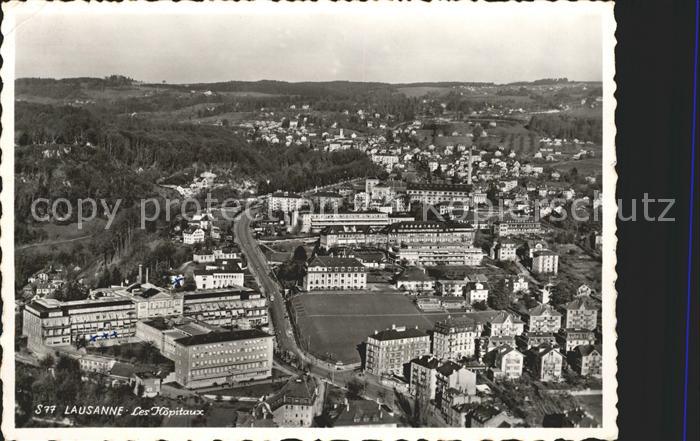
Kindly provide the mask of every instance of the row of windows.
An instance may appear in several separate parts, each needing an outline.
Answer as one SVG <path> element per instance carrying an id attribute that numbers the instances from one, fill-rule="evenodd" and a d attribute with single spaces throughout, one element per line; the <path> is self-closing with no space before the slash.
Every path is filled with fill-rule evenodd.
<path id="1" fill-rule="evenodd" d="M 267 362 L 258 362 L 256 363 L 249 363 L 232 366 L 227 366 L 208 368 L 192 370 L 192 376 L 206 376 L 212 374 L 224 374 L 229 372 L 233 370 L 247 370 L 267 366 Z"/>
<path id="2" fill-rule="evenodd" d="M 195 362 L 194 361 L 193 366 L 216 365 L 226 363 L 232 363 L 242 361 L 264 359 L 268 358 L 266 353 L 259 353 L 257 354 L 234 357 L 211 359 Z"/>
<path id="3" fill-rule="evenodd" d="M 263 351 L 269 347 L 266 345 L 258 345 L 260 346 L 244 347 L 240 347 L 235 349 L 219 350 L 208 351 L 200 352 L 196 352 L 192 354 L 193 358 L 209 357 L 214 356 L 228 354 L 234 355 L 235 354 L 254 352 Z"/>

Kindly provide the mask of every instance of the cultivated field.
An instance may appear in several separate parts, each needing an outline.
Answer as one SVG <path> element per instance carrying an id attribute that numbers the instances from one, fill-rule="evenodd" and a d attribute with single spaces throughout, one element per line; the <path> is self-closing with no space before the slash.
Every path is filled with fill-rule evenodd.
<path id="1" fill-rule="evenodd" d="M 292 301 L 292 307 L 295 311 L 301 346 L 305 348 L 309 345 L 310 351 L 320 357 L 348 363 L 360 363 L 361 345 L 373 332 L 389 328 L 393 325 L 419 328 L 423 330 L 431 330 L 435 322 L 447 318 L 448 313 L 425 313 L 417 309 L 411 298 L 401 294 L 379 294 L 331 293 L 327 294 L 306 294 L 295 297 Z M 453 313 L 452 316 L 467 315 L 475 316 L 494 314 L 492 312 L 480 313 Z"/>

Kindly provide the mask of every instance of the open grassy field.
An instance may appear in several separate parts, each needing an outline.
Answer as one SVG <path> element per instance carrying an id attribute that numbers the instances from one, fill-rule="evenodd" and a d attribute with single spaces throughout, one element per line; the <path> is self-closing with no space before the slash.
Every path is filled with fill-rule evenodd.
<path id="1" fill-rule="evenodd" d="M 559 270 L 558 279 L 567 281 L 572 285 L 577 287 L 582 284 L 586 284 L 598 292 L 600 292 L 601 284 L 602 264 L 585 253 L 577 246 L 568 244 L 570 245 L 559 245 L 556 252 L 560 255 L 559 264 Z M 569 250 L 573 252 L 573 254 L 569 254 Z"/>
<path id="2" fill-rule="evenodd" d="M 598 157 L 579 159 L 581 160 L 571 160 L 547 163 L 553 168 L 557 170 L 567 172 L 573 168 L 577 169 L 579 175 L 592 176 L 602 173 L 602 159 L 599 155 Z"/>
<path id="3" fill-rule="evenodd" d="M 302 347 L 309 347 L 311 352 L 319 356 L 341 361 L 347 364 L 361 362 L 361 345 L 371 333 L 395 326 L 417 327 L 423 330 L 431 330 L 435 322 L 447 318 L 448 313 L 425 313 L 417 309 L 411 298 L 401 294 L 388 294 L 384 293 L 368 294 L 305 294 L 293 298 L 291 306 L 295 312 Z M 451 316 L 468 315 L 476 317 L 489 315 L 493 312 L 457 313 Z"/>
<path id="4" fill-rule="evenodd" d="M 451 87 L 444 87 L 422 86 L 415 86 L 411 87 L 401 87 L 396 90 L 410 98 L 417 97 L 421 97 L 427 95 L 439 95 L 439 96 L 447 94 L 454 89 Z"/>
<path id="5" fill-rule="evenodd" d="M 575 396 L 577 402 L 589 412 L 598 421 L 602 422 L 603 417 L 602 400 L 602 394 L 598 395 Z"/>

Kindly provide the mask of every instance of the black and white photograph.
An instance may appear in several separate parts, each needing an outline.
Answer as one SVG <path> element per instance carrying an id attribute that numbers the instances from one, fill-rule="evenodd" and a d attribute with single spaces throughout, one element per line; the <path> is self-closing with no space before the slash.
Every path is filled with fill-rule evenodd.
<path id="1" fill-rule="evenodd" d="M 3 6 L 2 182 L 2 218 L 3 384 L 3 433 L 7 439 L 71 439 L 95 436 L 106 439 L 189 439 L 230 434 L 251 439 L 327 437 L 407 439 L 613 439 L 617 437 L 616 261 L 614 20 L 612 3 L 374 3 L 129 4 L 10 2 Z"/>

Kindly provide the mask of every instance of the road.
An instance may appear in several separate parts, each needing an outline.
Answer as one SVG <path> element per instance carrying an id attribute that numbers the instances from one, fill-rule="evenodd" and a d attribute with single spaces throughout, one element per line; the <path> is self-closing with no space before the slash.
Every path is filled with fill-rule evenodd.
<path id="1" fill-rule="evenodd" d="M 29 244 L 19 246 L 15 248 L 15 251 L 19 251 L 32 248 L 41 246 L 42 247 L 49 247 L 53 245 L 58 245 L 85 240 L 93 237 L 95 235 L 89 234 L 91 235 L 85 235 L 69 239 L 46 241 L 42 242 Z"/>
<path id="2" fill-rule="evenodd" d="M 290 351 L 299 357 L 304 357 L 293 337 L 293 330 L 290 322 L 285 317 L 286 312 L 280 286 L 271 278 L 271 270 L 264 255 L 251 234 L 250 225 L 253 215 L 249 208 L 234 220 L 234 231 L 235 239 L 242 251 L 246 256 L 249 270 L 258 283 L 263 294 L 270 299 L 270 313 L 276 335 L 277 344 L 280 350 Z"/>
<path id="3" fill-rule="evenodd" d="M 394 388 L 381 384 L 377 379 L 366 376 L 360 376 L 352 370 L 338 370 L 333 366 L 320 361 L 310 356 L 300 349 L 294 337 L 294 331 L 291 323 L 286 317 L 285 301 L 283 297 L 281 287 L 273 277 L 271 270 L 264 255 L 252 235 L 250 224 L 255 214 L 255 209 L 248 208 L 234 220 L 234 232 L 236 241 L 247 258 L 249 270 L 257 281 L 263 294 L 269 298 L 270 311 L 272 323 L 275 331 L 278 348 L 282 351 L 288 351 L 305 361 L 310 373 L 320 379 L 329 382 L 344 389 L 350 380 L 356 377 L 365 384 L 364 395 L 370 399 L 379 399 L 391 405 L 395 402 Z"/>

